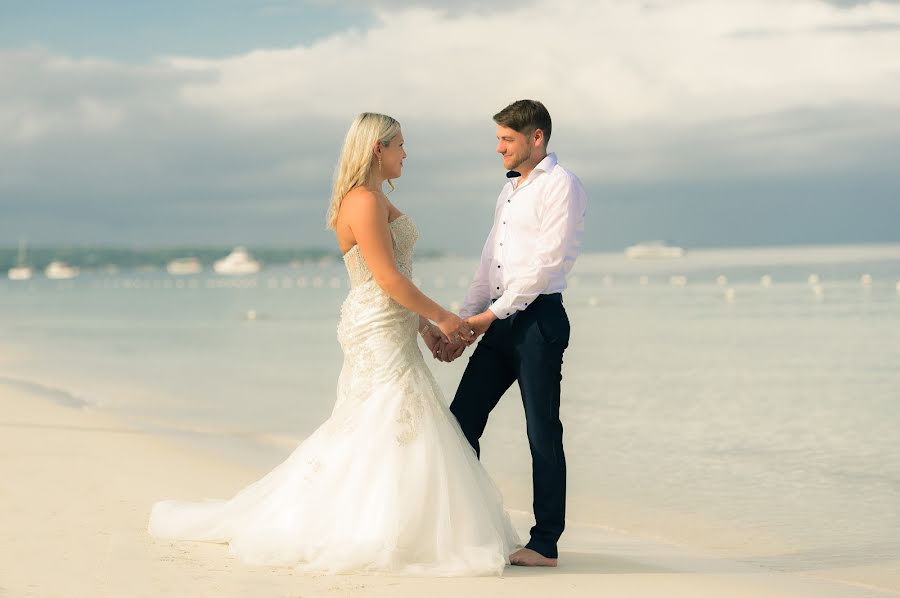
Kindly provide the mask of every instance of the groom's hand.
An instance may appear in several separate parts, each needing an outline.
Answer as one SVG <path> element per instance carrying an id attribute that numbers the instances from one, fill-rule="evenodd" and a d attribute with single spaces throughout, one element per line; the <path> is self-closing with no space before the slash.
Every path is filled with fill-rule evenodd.
<path id="1" fill-rule="evenodd" d="M 453 361 L 459 357 L 464 351 L 467 345 L 461 342 L 443 342 L 441 345 L 441 349 L 439 353 L 434 356 L 439 360 L 448 363 Z"/>
<path id="2" fill-rule="evenodd" d="M 490 326 L 498 317 L 489 309 L 477 315 L 470 317 L 467 322 L 475 334 L 476 338 L 485 333 Z"/>

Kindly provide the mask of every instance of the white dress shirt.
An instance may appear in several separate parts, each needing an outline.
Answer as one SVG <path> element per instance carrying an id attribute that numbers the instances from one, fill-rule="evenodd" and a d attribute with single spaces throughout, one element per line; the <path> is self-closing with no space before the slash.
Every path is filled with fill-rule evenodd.
<path id="1" fill-rule="evenodd" d="M 549 153 L 522 182 L 519 178 L 510 179 L 500 193 L 495 211 L 494 222 L 482 252 L 481 261 L 466 295 L 460 314 L 465 319 L 490 308 L 498 318 L 503 319 L 528 306 L 538 295 L 562 292 L 566 287 L 566 278 L 579 253 L 583 231 L 587 200 L 583 186 L 576 176 L 557 163 L 556 153 Z"/>

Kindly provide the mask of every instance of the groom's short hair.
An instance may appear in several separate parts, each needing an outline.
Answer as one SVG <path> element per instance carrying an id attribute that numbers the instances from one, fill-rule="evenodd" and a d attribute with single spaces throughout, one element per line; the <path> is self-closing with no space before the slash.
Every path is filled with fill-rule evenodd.
<path id="1" fill-rule="evenodd" d="M 515 101 L 493 116 L 493 120 L 499 125 L 509 128 L 521 133 L 526 133 L 540 128 L 544 135 L 544 147 L 546 147 L 551 135 L 552 125 L 550 114 L 544 105 L 540 101 L 523 99 Z"/>

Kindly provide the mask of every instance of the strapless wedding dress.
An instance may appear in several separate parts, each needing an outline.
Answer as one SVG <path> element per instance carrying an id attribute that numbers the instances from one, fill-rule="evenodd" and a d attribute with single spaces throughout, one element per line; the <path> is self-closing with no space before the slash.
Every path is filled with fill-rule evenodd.
<path id="1" fill-rule="evenodd" d="M 152 505 L 148 532 L 158 538 L 228 543 L 230 553 L 248 564 L 293 566 L 300 569 L 329 572 L 383 572 L 419 575 L 500 575 L 520 541 L 503 507 L 501 495 L 463 435 L 417 345 L 418 316 L 395 302 L 376 284 L 358 248 L 354 247 L 344 257 L 352 288 L 343 304 L 337 334 L 344 356 L 333 413 L 284 462 L 228 500 L 207 500 L 199 502 L 163 501 Z M 404 275 L 411 278 L 412 252 L 418 233 L 413 220 L 403 215 L 390 223 L 397 266 Z"/>

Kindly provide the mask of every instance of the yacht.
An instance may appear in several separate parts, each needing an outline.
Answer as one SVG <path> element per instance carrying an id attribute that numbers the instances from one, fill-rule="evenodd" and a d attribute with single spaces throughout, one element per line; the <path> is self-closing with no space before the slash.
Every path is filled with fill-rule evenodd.
<path id="1" fill-rule="evenodd" d="M 254 274 L 260 271 L 261 264 L 251 256 L 246 248 L 240 246 L 234 248 L 228 256 L 218 260 L 214 264 L 214 271 L 219 274 L 233 275 Z"/>
<path id="2" fill-rule="evenodd" d="M 625 256 L 632 259 L 664 259 L 679 258 L 684 256 L 685 252 L 684 248 L 668 244 L 664 241 L 645 241 L 625 248 Z"/>
<path id="3" fill-rule="evenodd" d="M 45 268 L 45 275 L 48 279 L 61 280 L 65 280 L 72 279 L 78 276 L 80 272 L 79 268 L 70 266 L 61 261 L 54 260 Z"/>
<path id="4" fill-rule="evenodd" d="M 15 281 L 23 281 L 30 280 L 33 276 L 34 273 L 32 268 L 26 264 L 26 256 L 25 241 L 24 239 L 20 239 L 16 265 L 8 270 L 8 279 Z"/>
<path id="5" fill-rule="evenodd" d="M 199 259 L 195 257 L 187 257 L 185 258 L 178 258 L 173 260 L 168 263 L 166 268 L 169 274 L 174 275 L 187 275 L 199 273 L 202 269 L 202 265 Z"/>

